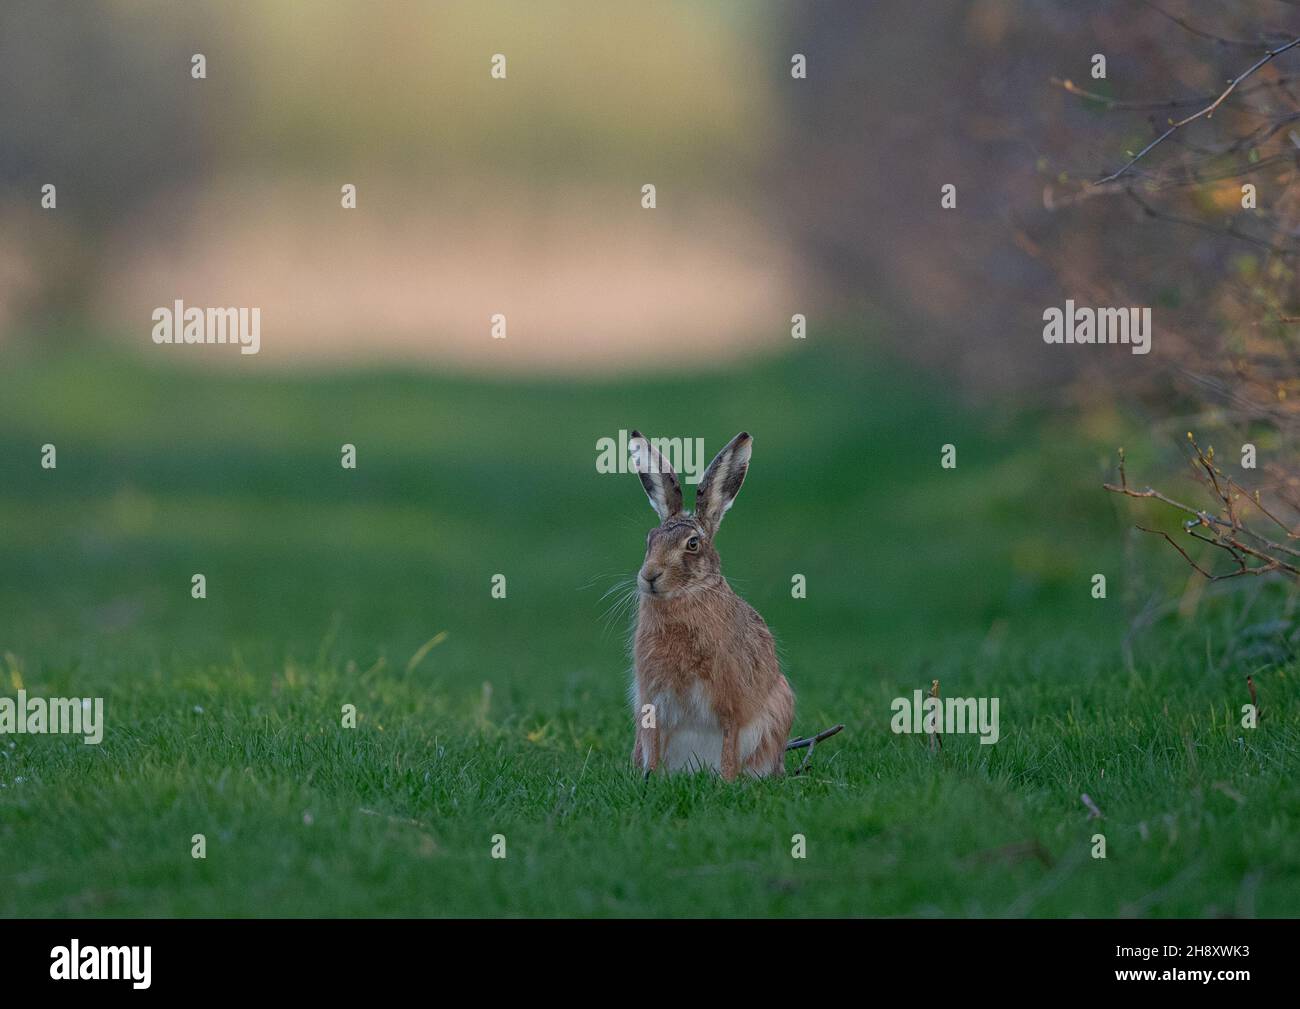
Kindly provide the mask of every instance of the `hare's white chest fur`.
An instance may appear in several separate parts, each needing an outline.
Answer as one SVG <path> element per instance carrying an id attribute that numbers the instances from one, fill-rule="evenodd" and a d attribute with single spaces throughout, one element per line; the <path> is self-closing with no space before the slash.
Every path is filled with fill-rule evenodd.
<path id="1" fill-rule="evenodd" d="M 659 762 L 669 771 L 722 771 L 723 729 L 702 684 L 697 682 L 684 694 L 669 690 L 661 691 L 643 702 L 653 705 L 654 717 L 660 743 Z M 753 757 L 764 734 L 774 728 L 780 733 L 785 729 L 774 725 L 765 712 L 740 730 L 737 749 L 739 762 L 744 766 Z M 636 686 L 634 682 L 632 689 L 634 705 L 636 700 Z M 645 716 L 639 709 L 635 714 L 639 720 Z"/>
<path id="2" fill-rule="evenodd" d="M 682 696 L 668 689 L 653 700 L 663 742 L 659 756 L 669 771 L 723 771 L 723 729 L 702 684 L 696 683 Z M 757 727 L 751 727 L 740 733 L 740 758 L 742 763 L 749 760 L 759 742 Z"/>
<path id="3" fill-rule="evenodd" d="M 653 701 L 661 733 L 661 760 L 669 770 L 721 770 L 723 736 L 720 723 L 701 684 L 696 683 L 684 697 L 672 691 L 663 691 Z"/>

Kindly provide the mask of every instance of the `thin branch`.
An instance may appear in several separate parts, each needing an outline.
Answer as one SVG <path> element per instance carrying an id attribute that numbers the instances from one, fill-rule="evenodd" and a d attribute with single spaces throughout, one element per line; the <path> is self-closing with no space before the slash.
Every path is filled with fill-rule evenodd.
<path id="1" fill-rule="evenodd" d="M 1236 89 L 1240 84 L 1278 56 L 1300 45 L 1300 38 L 1295 38 L 1283 45 L 1267 51 L 1259 60 L 1232 80 L 1220 95 L 1200 110 L 1171 124 L 1167 129 L 1136 154 L 1132 159 L 1116 171 L 1097 181 L 1097 185 L 1115 181 L 1154 149 L 1179 130 L 1188 124 L 1204 117 L 1211 117 L 1218 108 Z"/>
<path id="2" fill-rule="evenodd" d="M 785 748 L 786 752 L 806 747 L 810 747 L 842 731 L 845 726 L 841 723 L 834 726 L 814 736 L 797 738 L 788 742 Z"/>
<path id="3" fill-rule="evenodd" d="M 1300 551 L 1285 544 L 1277 543 L 1250 528 L 1238 513 L 1232 494 L 1236 490 L 1258 505 L 1258 493 L 1253 494 L 1214 465 L 1212 449 L 1204 452 L 1189 432 L 1188 439 L 1195 454 L 1193 462 L 1202 483 L 1209 488 L 1222 505 L 1228 517 L 1222 518 L 1181 502 L 1151 488 L 1137 490 L 1128 486 L 1123 449 L 1119 454 L 1119 484 L 1103 483 L 1103 490 L 1131 497 L 1153 499 L 1191 516 L 1182 526 L 1188 535 L 1228 554 L 1237 566 L 1233 571 L 1217 574 L 1202 567 L 1168 532 L 1139 525 L 1138 530 L 1164 538 L 1195 571 L 1210 581 L 1219 581 L 1246 575 L 1258 576 L 1281 571 L 1300 579 L 1300 567 L 1278 555 L 1283 554 L 1300 559 Z M 1290 533 L 1282 522 L 1259 505 L 1259 510 Z M 1197 529 L 1206 529 L 1210 535 L 1200 534 Z M 1260 562 L 1252 566 L 1251 560 Z"/>
<path id="4" fill-rule="evenodd" d="M 1182 556 L 1193 569 L 1210 581 L 1215 581 L 1227 576 L 1218 576 L 1204 569 L 1194 561 L 1180 545 L 1166 532 L 1142 526 L 1136 526 L 1140 531 L 1161 536 Z"/>
<path id="5" fill-rule="evenodd" d="M 1179 99 L 1147 100 L 1123 100 L 1079 87 L 1072 80 L 1052 77 L 1049 82 L 1073 95 L 1105 104 L 1108 109 L 1118 111 L 1162 111 L 1199 106 L 1214 100 L 1215 94 L 1198 95 Z M 1238 91 L 1238 97 L 1252 94 L 1272 88 L 1283 88 L 1297 78 L 1293 77 L 1280 77 L 1274 81 L 1263 81 Z"/>
<path id="6" fill-rule="evenodd" d="M 929 733 L 929 749 L 932 752 L 942 749 L 942 735 L 937 729 Z M 940 684 L 938 678 L 932 680 L 929 696 L 934 699 L 938 700 L 940 692 Z"/>
<path id="7" fill-rule="evenodd" d="M 1169 223 L 1172 223 L 1231 238 L 1251 244 L 1283 257 L 1291 257 L 1300 253 L 1300 247 L 1291 247 L 1281 246 L 1243 231 L 1234 223 L 1222 228 L 1199 220 L 1173 215 L 1153 207 L 1137 195 L 1131 187 L 1124 190 L 1126 196 L 1136 203 L 1146 216 Z"/>
<path id="8" fill-rule="evenodd" d="M 802 775 L 808 770 L 815 748 L 816 743 L 836 734 L 844 728 L 843 724 L 838 724 L 812 737 L 808 737 L 788 742 L 786 748 L 787 752 L 791 750 L 806 746 L 807 751 L 798 769 L 793 772 L 794 776 Z"/>
<path id="9" fill-rule="evenodd" d="M 1185 20 L 1170 13 L 1149 0 L 1143 0 L 1144 4 L 1161 15 L 1195 36 L 1214 42 L 1218 45 L 1257 48 L 1260 44 L 1260 40 L 1243 40 L 1226 38 L 1195 27 Z"/>

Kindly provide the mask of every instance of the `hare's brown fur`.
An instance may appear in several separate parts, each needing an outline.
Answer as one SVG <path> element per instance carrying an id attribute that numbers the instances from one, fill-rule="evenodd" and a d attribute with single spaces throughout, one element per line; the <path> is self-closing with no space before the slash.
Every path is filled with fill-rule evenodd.
<path id="1" fill-rule="evenodd" d="M 750 436 L 742 433 L 722 450 L 701 479 L 695 516 L 682 513 L 680 487 L 670 466 L 634 431 L 633 446 L 643 450 L 638 471 L 662 523 L 648 535 L 646 557 L 637 579 L 641 594 L 633 643 L 634 669 L 633 699 L 637 724 L 633 761 L 644 770 L 715 769 L 728 781 L 742 771 L 759 776 L 783 774 L 785 746 L 793 720 L 795 698 L 778 664 L 773 637 L 760 615 L 732 590 L 722 574 L 712 537 L 743 480 L 750 452 Z"/>

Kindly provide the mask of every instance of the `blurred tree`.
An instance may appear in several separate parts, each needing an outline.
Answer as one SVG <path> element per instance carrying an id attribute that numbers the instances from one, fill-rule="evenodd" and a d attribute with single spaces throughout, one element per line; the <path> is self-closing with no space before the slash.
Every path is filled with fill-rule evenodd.
<path id="1" fill-rule="evenodd" d="M 0 235 L 22 244 L 22 254 L 38 275 L 13 295 L 24 304 L 0 304 L 1 316 L 41 317 L 45 339 L 56 339 L 76 331 L 58 323 L 79 318 L 86 295 L 98 281 L 97 245 L 111 226 L 128 218 L 145 200 L 199 177 L 211 155 L 211 141 L 204 141 L 202 110 L 222 86 L 195 87 L 189 76 L 189 54 L 220 39 L 218 31 L 203 29 L 203 11 L 170 8 L 166 20 L 146 5 L 119 7 L 109 17 L 79 6 L 14 0 L 0 5 L 0 190 Z M 57 186 L 57 210 L 40 208 L 41 186 Z"/>

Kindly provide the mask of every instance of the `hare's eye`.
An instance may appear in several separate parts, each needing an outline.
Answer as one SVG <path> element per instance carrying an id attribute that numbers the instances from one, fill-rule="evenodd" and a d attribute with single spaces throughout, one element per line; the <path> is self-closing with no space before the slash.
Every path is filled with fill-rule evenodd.
<path id="1" fill-rule="evenodd" d="M 686 550 L 690 552 L 694 552 L 698 551 L 699 545 L 699 536 L 691 536 L 686 543 Z"/>

